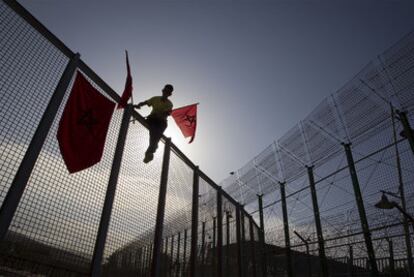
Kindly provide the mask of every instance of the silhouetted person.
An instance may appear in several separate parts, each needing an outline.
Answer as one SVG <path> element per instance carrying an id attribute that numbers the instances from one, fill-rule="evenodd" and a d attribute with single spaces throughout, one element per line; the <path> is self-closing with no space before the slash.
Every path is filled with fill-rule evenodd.
<path id="1" fill-rule="evenodd" d="M 146 117 L 146 121 L 148 125 L 150 138 L 149 139 L 149 145 L 147 150 L 145 154 L 144 163 L 147 163 L 151 161 L 158 146 L 158 144 L 164 132 L 167 127 L 167 118 L 171 113 L 173 106 L 172 102 L 167 98 L 172 95 L 173 89 L 173 85 L 167 84 L 162 90 L 162 96 L 156 96 L 149 99 L 134 106 L 139 109 L 144 105 L 152 106 L 152 110 L 149 116 Z"/>

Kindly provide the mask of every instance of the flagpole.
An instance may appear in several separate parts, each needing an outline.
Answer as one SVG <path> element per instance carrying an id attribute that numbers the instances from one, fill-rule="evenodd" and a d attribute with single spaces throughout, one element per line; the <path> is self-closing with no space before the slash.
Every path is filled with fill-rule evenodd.
<path id="1" fill-rule="evenodd" d="M 128 52 L 129 51 L 125 50 L 126 55 L 127 67 L 128 72 L 130 73 L 130 68 L 128 54 Z M 133 95 L 133 91 L 131 91 L 131 101 L 132 107 L 134 106 Z M 132 123 L 135 124 L 135 118 L 136 117 L 132 116 Z"/>
<path id="2" fill-rule="evenodd" d="M 195 105 L 199 105 L 201 103 L 198 102 L 196 103 L 184 106 L 179 107 L 173 110 L 177 110 L 183 108 L 184 108 Z"/>

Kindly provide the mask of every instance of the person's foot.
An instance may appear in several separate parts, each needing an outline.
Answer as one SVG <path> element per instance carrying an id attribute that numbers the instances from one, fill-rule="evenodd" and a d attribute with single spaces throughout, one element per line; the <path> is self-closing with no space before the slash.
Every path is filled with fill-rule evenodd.
<path id="1" fill-rule="evenodd" d="M 154 156 L 153 153 L 145 153 L 145 157 L 143 161 L 144 163 L 148 163 L 148 162 L 152 161 Z"/>

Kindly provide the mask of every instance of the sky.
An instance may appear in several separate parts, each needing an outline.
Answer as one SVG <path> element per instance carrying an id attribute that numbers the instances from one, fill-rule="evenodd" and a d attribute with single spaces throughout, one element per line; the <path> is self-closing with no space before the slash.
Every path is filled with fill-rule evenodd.
<path id="1" fill-rule="evenodd" d="M 161 94 L 162 87 L 167 83 L 173 83 L 175 90 L 171 98 L 175 108 L 199 102 L 196 138 L 191 145 L 182 136 L 170 117 L 166 134 L 203 171 L 218 183 L 230 175 L 228 173 L 241 167 L 313 110 L 325 97 L 339 89 L 371 60 L 395 43 L 406 34 L 414 29 L 414 1 L 381 0 L 337 1 L 280 1 L 180 0 L 166 1 L 52 0 L 20 0 L 19 2 L 72 50 L 80 53 L 83 60 L 118 93 L 122 94 L 126 75 L 124 49 L 128 49 L 133 79 L 133 96 L 136 103 Z M 150 110 L 143 107 L 139 112 L 145 116 Z"/>

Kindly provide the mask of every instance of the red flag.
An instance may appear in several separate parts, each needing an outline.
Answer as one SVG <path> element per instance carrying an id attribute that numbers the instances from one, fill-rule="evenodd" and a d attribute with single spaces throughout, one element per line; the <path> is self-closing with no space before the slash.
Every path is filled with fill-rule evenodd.
<path id="1" fill-rule="evenodd" d="M 130 69 L 129 61 L 128 57 L 128 53 L 126 50 L 126 58 L 127 72 L 127 76 L 124 91 L 122 95 L 121 99 L 118 105 L 117 109 L 125 108 L 129 99 L 132 95 L 132 89 L 133 91 L 132 83 L 132 79 Z"/>
<path id="2" fill-rule="evenodd" d="M 191 136 L 191 140 L 188 142 L 190 143 L 194 140 L 197 123 L 197 108 L 198 102 L 197 104 L 193 104 L 188 106 L 181 107 L 173 110 L 171 114 L 179 128 L 180 128 L 183 134 L 186 138 Z"/>
<path id="3" fill-rule="evenodd" d="M 74 84 L 60 121 L 57 136 L 61 153 L 69 172 L 72 173 L 85 169 L 97 163 L 101 160 L 106 137 L 110 121 L 114 110 L 115 104 L 97 91 L 79 71 L 77 74 Z"/>

